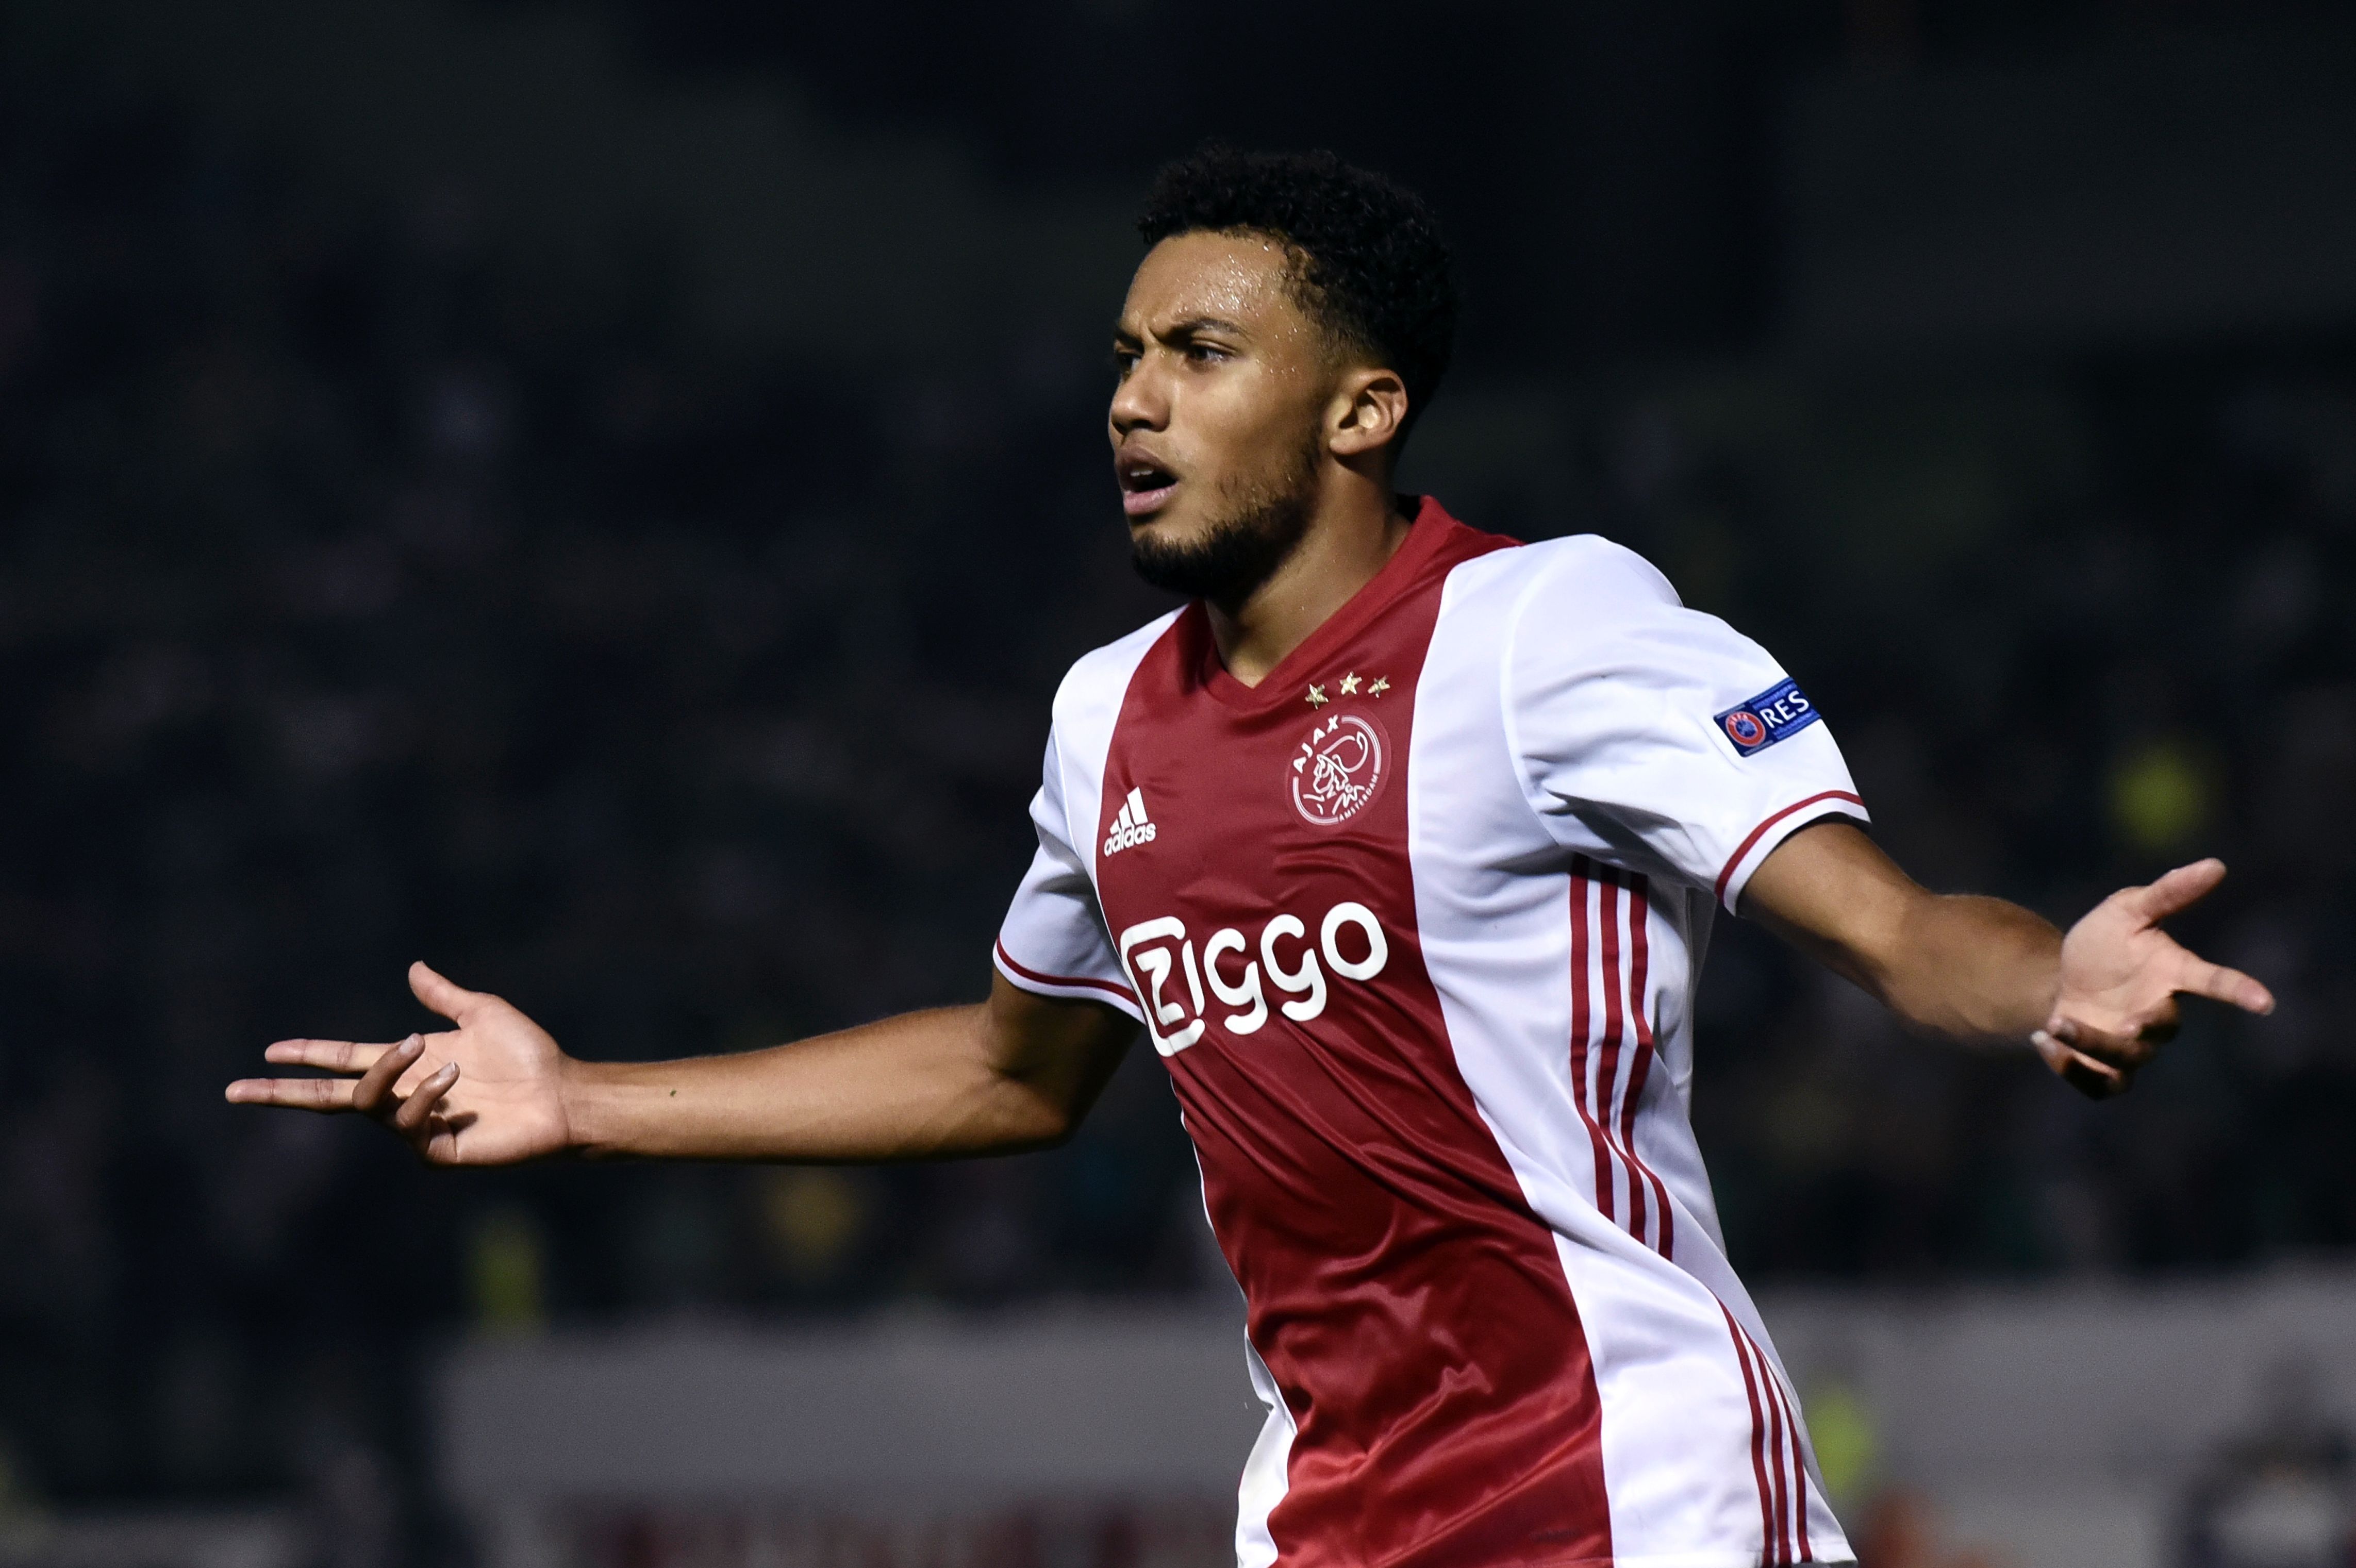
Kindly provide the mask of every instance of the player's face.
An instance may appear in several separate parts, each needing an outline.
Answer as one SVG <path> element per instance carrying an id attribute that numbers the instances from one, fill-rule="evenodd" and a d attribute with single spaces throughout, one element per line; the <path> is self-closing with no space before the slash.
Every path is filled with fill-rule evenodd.
<path id="1" fill-rule="evenodd" d="M 1337 376 L 1324 336 L 1293 299 L 1286 281 L 1287 256 L 1279 242 L 1258 236 L 1194 232 L 1165 239 L 1149 253 L 1134 278 L 1114 336 L 1119 381 L 1109 409 L 1109 432 L 1125 510 L 1141 561 L 1203 552 L 1226 535 L 1277 517 L 1305 519 L 1317 479 L 1320 422 Z"/>

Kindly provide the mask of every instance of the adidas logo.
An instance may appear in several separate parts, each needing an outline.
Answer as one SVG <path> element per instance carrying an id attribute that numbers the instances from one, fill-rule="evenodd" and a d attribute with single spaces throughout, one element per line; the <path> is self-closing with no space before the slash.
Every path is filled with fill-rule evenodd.
<path id="1" fill-rule="evenodd" d="M 1141 790 L 1133 788 L 1129 793 L 1102 847 L 1103 855 L 1109 856 L 1130 848 L 1152 841 L 1156 836 L 1156 826 L 1149 818 Z"/>

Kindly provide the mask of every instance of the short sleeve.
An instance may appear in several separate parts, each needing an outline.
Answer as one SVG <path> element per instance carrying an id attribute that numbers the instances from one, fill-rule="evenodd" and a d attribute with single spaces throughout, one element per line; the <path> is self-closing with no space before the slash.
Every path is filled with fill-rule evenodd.
<path id="1" fill-rule="evenodd" d="M 1529 801 L 1558 844 L 1628 853 L 1666 867 L 1732 911 L 1752 871 L 1789 835 L 1830 815 L 1869 820 L 1839 749 L 1812 701 L 1764 649 L 1716 617 L 1683 607 L 1662 574 L 1632 552 L 1596 538 L 1566 540 L 1518 600 L 1505 643 L 1503 694 L 1509 738 Z"/>
<path id="2" fill-rule="evenodd" d="M 1139 1017 L 1133 992 L 1121 973 L 1084 858 L 1076 845 L 1066 812 L 1057 740 L 1051 732 L 1043 770 L 1043 784 L 1030 808 L 1039 846 L 1002 923 L 994 952 L 995 965 L 1011 984 L 1035 994 L 1103 1001 Z"/>

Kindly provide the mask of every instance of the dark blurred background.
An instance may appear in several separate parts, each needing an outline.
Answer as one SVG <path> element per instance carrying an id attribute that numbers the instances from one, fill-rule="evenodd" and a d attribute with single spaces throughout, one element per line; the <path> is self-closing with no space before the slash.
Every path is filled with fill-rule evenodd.
<path id="1" fill-rule="evenodd" d="M 2346 1034 L 2356 892 L 2356 36 L 2343 5 L 2218 0 L 1668 0 L 1645 5 L 1103 0 L 809 8 L 720 0 L 53 1 L 0 4 L 0 1510 L 333 1493 L 421 1562 L 466 1550 L 425 1492 L 420 1359 L 453 1336 L 573 1325 L 1215 1293 L 1190 1157 L 1155 1060 L 1134 1058 L 1071 1147 L 1025 1159 L 890 1170 L 564 1168 L 438 1176 L 363 1125 L 228 1109 L 219 1089 L 286 1034 L 392 1039 L 425 1022 L 402 980 L 412 957 L 514 1000 L 587 1057 L 737 1050 L 982 991 L 991 934 L 1023 865 L 1049 694 L 1072 657 L 1163 607 L 1130 576 L 1102 439 L 1106 327 L 1137 254 L 1129 212 L 1155 165 L 1214 133 L 1253 146 L 1330 146 L 1426 191 L 1455 235 L 1469 304 L 1457 368 L 1408 456 L 1407 478 L 1484 528 L 1618 538 L 1776 652 L 1831 716 L 1889 848 L 1930 885 L 2000 892 L 2065 922 L 2111 888 L 2209 852 L 2235 869 L 2188 936 L 2276 988 L 2280 1014 L 2252 1027 L 2201 1010 L 2125 1103 L 2084 1105 L 2035 1066 L 1908 1041 L 1863 999 L 1730 921 L 1707 982 L 1696 1110 L 1738 1266 L 1762 1286 L 2217 1275 L 2356 1245 L 2356 1057 Z"/>

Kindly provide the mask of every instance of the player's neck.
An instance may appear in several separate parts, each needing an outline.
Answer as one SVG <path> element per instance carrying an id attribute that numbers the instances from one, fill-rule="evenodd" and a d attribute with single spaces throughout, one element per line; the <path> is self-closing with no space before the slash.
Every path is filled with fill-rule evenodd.
<path id="1" fill-rule="evenodd" d="M 1404 543 L 1412 520 L 1398 510 L 1386 475 L 1371 477 L 1351 474 L 1340 484 L 1328 487 L 1300 545 L 1250 597 L 1233 607 L 1205 603 L 1211 632 L 1224 667 L 1239 682 L 1255 688 L 1280 662 L 1369 582 Z"/>

